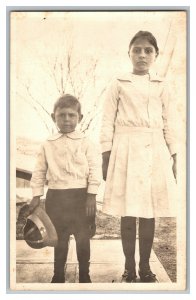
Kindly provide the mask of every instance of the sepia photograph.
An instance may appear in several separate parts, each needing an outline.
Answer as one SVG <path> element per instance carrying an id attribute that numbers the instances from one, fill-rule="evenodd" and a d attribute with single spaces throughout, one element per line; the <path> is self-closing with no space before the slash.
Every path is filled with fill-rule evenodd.
<path id="1" fill-rule="evenodd" d="M 54 11 L 9 11 L 10 79 L 10 269 L 10 290 L 15 291 L 155 291 L 185 291 L 187 287 L 187 186 L 186 162 L 187 122 L 187 83 L 188 11 L 184 9 L 147 10 Z"/>

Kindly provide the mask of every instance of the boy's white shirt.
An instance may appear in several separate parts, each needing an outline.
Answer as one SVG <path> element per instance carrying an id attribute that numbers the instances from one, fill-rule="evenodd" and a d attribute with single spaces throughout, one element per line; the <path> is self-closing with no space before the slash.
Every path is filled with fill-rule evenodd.
<path id="1" fill-rule="evenodd" d="M 44 186 L 47 180 L 48 182 L 48 189 L 64 189 L 87 188 L 87 193 L 97 194 L 98 189 L 102 179 L 102 159 L 101 152 L 99 145 L 95 144 L 87 137 L 83 134 L 77 131 L 65 134 L 61 133 L 57 133 L 49 137 L 41 147 L 37 155 L 37 159 L 34 171 L 32 175 L 31 185 L 33 196 L 42 196 L 44 193 Z"/>

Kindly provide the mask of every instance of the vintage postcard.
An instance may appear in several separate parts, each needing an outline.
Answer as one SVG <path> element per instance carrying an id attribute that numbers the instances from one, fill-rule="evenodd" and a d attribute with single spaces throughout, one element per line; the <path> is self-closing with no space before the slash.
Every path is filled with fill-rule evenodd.
<path id="1" fill-rule="evenodd" d="M 187 21 L 189 16 L 186 10 L 106 11 L 17 11 L 10 12 L 10 159 L 10 290 L 15 291 L 162 291 L 185 291 L 187 286 L 186 229 L 187 202 L 186 195 L 186 143 L 187 77 Z"/>

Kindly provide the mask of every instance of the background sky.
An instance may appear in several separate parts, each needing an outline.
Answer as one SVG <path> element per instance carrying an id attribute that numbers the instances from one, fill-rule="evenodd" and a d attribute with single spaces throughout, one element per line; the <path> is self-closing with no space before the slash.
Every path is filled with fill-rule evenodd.
<path id="1" fill-rule="evenodd" d="M 166 75 L 171 82 L 174 95 L 177 99 L 180 116 L 180 130 L 182 134 L 185 128 L 186 78 L 186 17 L 184 12 L 168 12 L 160 11 L 158 12 L 15 12 L 11 13 L 11 96 L 13 129 L 15 136 L 24 136 L 32 139 L 43 140 L 51 133 L 54 127 L 49 115 L 53 109 L 53 104 L 62 91 L 61 86 L 65 87 L 64 91 L 79 96 L 79 92 L 82 88 L 80 99 L 82 105 L 83 113 L 88 123 L 88 116 L 94 118 L 90 133 L 94 138 L 98 139 L 100 124 L 101 112 L 105 90 L 111 79 L 120 73 L 131 71 L 132 67 L 127 53 L 130 40 L 137 31 L 142 30 L 151 31 L 157 39 L 160 50 L 160 54 L 153 69 L 161 75 Z M 69 54 L 71 58 L 71 71 L 72 83 L 69 82 L 67 58 Z"/>

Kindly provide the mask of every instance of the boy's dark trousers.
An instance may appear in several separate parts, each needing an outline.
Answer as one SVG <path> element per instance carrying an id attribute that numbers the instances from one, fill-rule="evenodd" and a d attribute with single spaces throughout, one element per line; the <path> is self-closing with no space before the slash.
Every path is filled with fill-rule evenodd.
<path id="1" fill-rule="evenodd" d="M 78 189 L 56 190 L 49 189 L 47 193 L 46 200 L 46 211 L 54 225 L 56 229 L 58 237 L 58 244 L 54 251 L 54 274 L 53 278 L 54 282 L 64 282 L 65 280 L 64 269 L 67 259 L 70 235 L 74 235 L 76 243 L 76 248 L 77 256 L 79 264 L 79 282 L 90 282 L 89 272 L 90 250 L 89 218 L 86 215 L 86 201 L 87 193 L 86 189 Z"/>
<path id="2" fill-rule="evenodd" d="M 123 250 L 125 257 L 125 269 L 131 274 L 136 274 L 135 267 L 135 254 L 136 232 L 136 218 L 127 216 L 121 218 L 121 235 Z M 153 218 L 148 219 L 144 218 L 139 218 L 139 249 L 140 257 L 139 268 L 142 272 L 146 272 L 150 269 L 149 262 L 153 241 L 154 237 L 155 223 L 155 219 Z"/>

